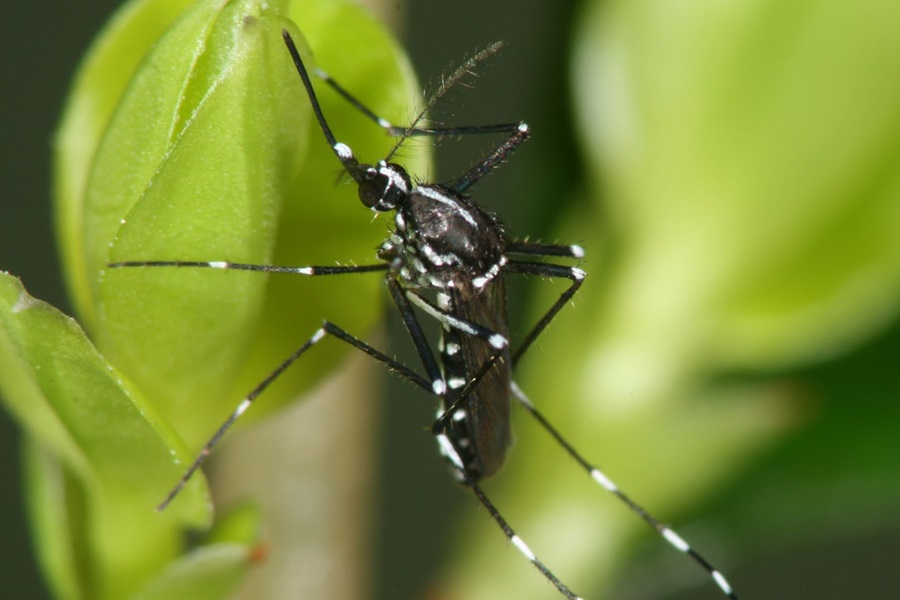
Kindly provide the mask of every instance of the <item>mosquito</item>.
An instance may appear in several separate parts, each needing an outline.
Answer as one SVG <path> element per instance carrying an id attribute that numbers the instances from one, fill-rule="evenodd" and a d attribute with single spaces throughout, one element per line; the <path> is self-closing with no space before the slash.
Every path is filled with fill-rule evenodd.
<path id="1" fill-rule="evenodd" d="M 160 511 L 172 502 L 230 427 L 278 377 L 312 347 L 327 337 L 335 338 L 363 352 L 439 400 L 438 416 L 430 428 L 455 478 L 471 491 L 514 547 L 568 600 L 581 600 L 537 556 L 509 524 L 478 483 L 500 471 L 511 443 L 510 414 L 512 400 L 517 401 L 600 486 L 618 498 L 677 550 L 685 554 L 705 570 L 729 599 L 737 598 L 725 576 L 676 533 L 647 512 L 582 455 L 545 418 L 512 379 L 511 373 L 519 360 L 581 286 L 586 274 L 582 269 L 551 261 L 584 258 L 581 246 L 538 243 L 510 238 L 501 222 L 474 202 L 467 192 L 516 150 L 531 134 L 525 122 L 461 127 L 420 127 L 428 110 L 480 63 L 497 52 L 502 44 L 496 43 L 469 58 L 445 80 L 409 127 L 398 127 L 377 115 L 320 69 L 313 73 L 345 100 L 398 141 L 384 159 L 372 164 L 360 162 L 347 144 L 338 141 L 322 111 L 308 71 L 290 34 L 284 29 L 283 37 L 324 137 L 346 174 L 356 183 L 360 202 L 377 213 L 393 213 L 393 229 L 377 251 L 377 263 L 347 266 L 278 266 L 219 261 L 128 261 L 109 263 L 110 268 L 143 267 L 205 268 L 300 275 L 310 277 L 381 273 L 391 298 L 420 359 L 424 376 L 327 320 L 310 338 L 260 382 L 242 401 L 208 441 L 188 469 L 158 507 Z M 506 136 L 488 155 L 451 182 L 439 183 L 416 182 L 394 158 L 401 145 L 412 136 L 459 136 L 473 134 L 502 134 Z M 508 275 L 536 275 L 547 279 L 566 280 L 570 283 L 514 350 L 510 348 L 505 284 Z M 419 313 L 436 320 L 442 330 L 436 354 L 419 323 Z"/>

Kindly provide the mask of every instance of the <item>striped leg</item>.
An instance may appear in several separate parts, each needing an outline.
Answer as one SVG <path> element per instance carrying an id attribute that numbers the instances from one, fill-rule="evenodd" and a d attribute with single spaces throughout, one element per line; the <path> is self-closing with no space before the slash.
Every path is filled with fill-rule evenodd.
<path id="1" fill-rule="evenodd" d="M 546 419 L 536 408 L 518 386 L 513 381 L 511 388 L 514 395 L 522 406 L 527 410 L 570 456 L 578 462 L 598 484 L 618 498 L 643 520 L 652 527 L 671 545 L 679 551 L 687 555 L 710 575 L 719 587 L 725 596 L 733 600 L 738 600 L 731 586 L 722 573 L 700 554 L 693 549 L 682 537 L 651 515 L 642 507 L 620 490 L 618 486 L 597 468 L 585 460 Z"/>
<path id="2" fill-rule="evenodd" d="M 314 73 L 364 115 L 381 127 L 390 135 L 397 137 L 398 141 L 383 160 L 388 163 L 404 141 L 411 136 L 430 136 L 508 133 L 515 137 L 521 136 L 522 124 L 514 123 L 496 125 L 426 128 L 420 128 L 416 125 L 423 120 L 427 111 L 432 108 L 437 101 L 471 72 L 476 65 L 498 51 L 502 44 L 494 44 L 471 58 L 446 79 L 437 91 L 408 127 L 397 127 L 375 113 L 352 95 L 323 71 L 319 70 Z M 307 69 L 289 33 L 284 29 L 282 35 L 309 97 L 318 122 L 328 143 L 348 172 L 359 182 L 354 174 L 359 164 L 352 152 L 345 144 L 339 143 L 323 115 Z M 523 135 L 527 136 L 527 127 Z"/>
<path id="3" fill-rule="evenodd" d="M 585 252 L 582 246 L 578 245 L 570 245 L 548 244 L 536 242 L 522 241 L 513 241 L 508 246 L 506 250 L 508 254 L 518 254 L 543 257 L 551 256 L 578 259 L 584 258 Z"/>
<path id="4" fill-rule="evenodd" d="M 459 390 L 457 398 L 437 420 L 432 427 L 432 431 L 436 436 L 446 431 L 452 416 L 465 401 L 470 391 L 485 375 L 499 358 L 505 345 L 503 337 L 479 326 L 465 322 L 458 324 L 460 320 L 453 317 L 414 293 L 409 293 L 416 298 L 411 298 L 418 306 L 449 327 L 453 327 L 468 335 L 473 335 L 489 341 L 497 350 L 479 369 L 473 377 Z M 514 352 L 512 360 L 514 366 L 525 352 L 567 302 L 573 297 L 582 284 L 585 274 L 581 269 L 553 264 L 509 260 L 504 265 L 512 272 L 523 274 L 533 274 L 550 278 L 567 278 L 573 282 L 570 286 L 551 307 L 529 332 L 520 347 Z M 507 249 L 509 253 L 539 256 L 553 256 L 579 258 L 584 257 L 584 250 L 578 245 L 556 245 L 526 242 L 512 242 Z M 451 318 L 455 322 L 446 322 Z"/>
<path id="5" fill-rule="evenodd" d="M 544 330 L 558 313 L 572 298 L 582 284 L 586 275 L 582 269 L 575 267 L 571 267 L 547 263 L 519 261 L 510 260 L 507 266 L 510 272 L 522 274 L 531 274 L 551 278 L 563 278 L 571 280 L 571 284 L 530 331 L 514 353 L 512 359 L 514 367 L 531 345 Z M 577 246 L 552 246 L 551 248 L 562 250 L 582 250 Z"/>
<path id="6" fill-rule="evenodd" d="M 508 346 L 509 342 L 505 336 L 490 330 L 475 323 L 455 316 L 449 312 L 438 307 L 416 292 L 407 290 L 404 295 L 425 312 L 447 327 L 459 331 L 464 334 L 485 340 L 495 349 L 502 350 Z"/>
<path id="7" fill-rule="evenodd" d="M 575 594 L 553 574 L 550 570 L 515 532 L 483 491 L 472 478 L 465 469 L 462 461 L 446 434 L 437 434 L 437 439 L 442 449 L 442 453 L 450 459 L 459 475 L 460 479 L 470 487 L 478 500 L 485 508 L 507 538 L 519 552 L 537 568 L 547 580 L 551 582 L 568 600 L 584 600 Z"/>
<path id="8" fill-rule="evenodd" d="M 379 116 L 338 83 L 325 71 L 317 68 L 313 71 L 316 76 L 331 87 L 345 100 L 360 112 L 392 136 L 397 137 L 429 136 L 436 137 L 448 135 L 492 134 L 499 133 L 510 133 L 516 129 L 519 123 L 443 127 L 423 128 L 398 126 Z M 446 80 L 441 87 L 449 89 Z M 429 103 L 429 107 L 434 104 L 435 99 L 433 97 Z M 458 69 L 454 75 L 460 73 L 462 69 Z"/>
<path id="9" fill-rule="evenodd" d="M 226 261 L 127 261 L 111 262 L 107 264 L 108 268 L 170 267 L 177 268 L 207 268 L 225 270 L 237 270 L 270 273 L 277 273 L 313 276 L 334 275 L 386 271 L 390 265 L 382 263 L 368 265 L 338 266 L 285 266 L 238 263 Z"/>
<path id="10" fill-rule="evenodd" d="M 193 475 L 202 465 L 213 449 L 225 434 L 237 420 L 253 403 L 282 373 L 302 356 L 309 349 L 327 336 L 330 335 L 364 352 L 379 362 L 387 366 L 390 370 L 426 391 L 432 392 L 432 384 L 404 365 L 386 355 L 332 323 L 325 321 L 321 327 L 301 346 L 268 375 L 244 398 L 233 412 L 221 425 L 200 451 L 194 462 L 190 465 L 182 477 L 157 507 L 157 511 L 162 511 L 173 501 Z"/>
<path id="11" fill-rule="evenodd" d="M 262 380 L 240 403 L 204 446 L 182 477 L 157 507 L 158 511 L 164 510 L 177 496 L 193 475 L 202 465 L 215 446 L 236 421 L 277 378 L 315 344 L 330 335 L 364 352 L 408 381 L 429 392 L 435 391 L 434 372 L 430 382 L 407 367 L 374 348 L 331 322 L 325 321 L 322 326 L 300 347 Z M 357 266 L 287 266 L 263 265 L 222 261 L 122 261 L 109 263 L 107 268 L 145 268 L 158 267 L 181 268 L 204 268 L 224 270 L 238 270 L 269 273 L 281 273 L 311 276 L 341 275 L 384 271 L 388 269 L 387 263 Z"/>
<path id="12" fill-rule="evenodd" d="M 503 44 L 498 42 L 491 45 L 469 58 L 448 77 L 442 79 L 440 87 L 430 96 L 427 104 L 413 121 L 413 126 L 397 126 L 378 115 L 337 82 L 325 71 L 317 68 L 313 71 L 316 76 L 328 85 L 352 106 L 392 136 L 396 137 L 433 136 L 508 133 L 512 133 L 518 127 L 518 123 L 467 126 L 437 127 L 431 128 L 414 126 L 425 118 L 426 113 L 448 92 L 473 72 L 480 63 L 498 52 Z"/>

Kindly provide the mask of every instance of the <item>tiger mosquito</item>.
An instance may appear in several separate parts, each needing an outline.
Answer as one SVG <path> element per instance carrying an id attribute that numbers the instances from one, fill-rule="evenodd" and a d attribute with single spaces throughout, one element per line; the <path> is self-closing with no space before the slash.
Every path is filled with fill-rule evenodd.
<path id="1" fill-rule="evenodd" d="M 430 428 L 456 479 L 470 489 L 513 546 L 568 600 L 581 600 L 535 554 L 507 522 L 478 483 L 500 471 L 511 443 L 510 412 L 514 398 L 601 487 L 613 494 L 677 550 L 685 554 L 708 573 L 728 599 L 738 598 L 723 574 L 676 533 L 639 506 L 599 469 L 587 461 L 536 408 L 511 378 L 511 372 L 523 355 L 581 286 L 586 274 L 582 269 L 543 261 L 547 259 L 583 259 L 582 247 L 512 240 L 499 220 L 476 204 L 466 193 L 528 138 L 531 130 L 524 122 L 462 127 L 418 127 L 428 110 L 478 64 L 497 52 L 503 44 L 497 43 L 470 57 L 444 81 L 409 127 L 398 127 L 377 115 L 320 69 L 313 73 L 356 109 L 398 140 L 386 157 L 375 164 L 360 163 L 349 146 L 337 140 L 322 111 L 308 71 L 288 31 L 282 36 L 307 94 L 319 128 L 342 167 L 357 186 L 360 202 L 371 211 L 393 213 L 393 230 L 377 251 L 378 263 L 347 266 L 278 266 L 219 261 L 127 261 L 108 263 L 109 268 L 144 267 L 187 267 L 289 274 L 311 277 L 382 272 L 391 298 L 423 364 L 424 377 L 328 320 L 263 380 L 241 402 L 210 439 L 157 509 L 162 511 L 174 500 L 229 428 L 284 371 L 320 340 L 330 336 L 359 349 L 409 382 L 439 399 L 438 417 Z M 413 136 L 459 136 L 471 134 L 503 134 L 507 137 L 483 159 L 454 180 L 443 184 L 414 182 L 403 166 L 391 161 L 404 141 Z M 504 277 L 511 273 L 569 281 L 569 286 L 534 325 L 514 352 L 510 348 Z M 414 307 L 440 323 L 439 359 L 425 337 Z"/>

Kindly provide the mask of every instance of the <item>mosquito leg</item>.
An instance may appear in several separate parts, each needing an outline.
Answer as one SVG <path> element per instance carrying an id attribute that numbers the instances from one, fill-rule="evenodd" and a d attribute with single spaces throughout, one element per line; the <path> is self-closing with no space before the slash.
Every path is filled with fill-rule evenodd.
<path id="1" fill-rule="evenodd" d="M 443 412 L 432 425 L 431 429 L 433 434 L 437 436 L 447 431 L 454 414 L 468 399 L 468 397 L 474 388 L 487 374 L 503 354 L 503 350 L 498 350 L 481 366 L 476 374 L 469 379 L 463 387 L 458 390 L 456 398 Z"/>
<path id="2" fill-rule="evenodd" d="M 495 148 L 488 156 L 447 186 L 459 193 L 464 192 L 493 170 L 498 164 L 504 160 L 523 142 L 530 136 L 530 130 L 527 124 L 519 123 L 509 137 Z"/>
<path id="3" fill-rule="evenodd" d="M 390 135 L 395 137 L 404 136 L 434 136 L 506 133 L 513 131 L 519 123 L 508 123 L 504 124 L 423 128 L 416 127 L 410 128 L 395 125 L 378 115 L 354 96 L 323 70 L 316 68 L 313 72 L 316 76 L 328 85 L 346 101 L 361 113 L 384 130 Z"/>
<path id="4" fill-rule="evenodd" d="M 386 131 L 389 135 L 397 137 L 459 135 L 505 133 L 510 133 L 518 127 L 518 123 L 509 123 L 503 124 L 425 128 L 396 126 L 378 115 L 359 100 L 323 70 L 316 68 L 313 72 L 353 107 Z M 478 64 L 497 52 L 503 44 L 494 44 L 477 53 L 466 61 L 449 76 L 443 80 L 441 85 L 415 120 L 414 123 L 421 121 L 427 111 L 431 109 L 443 96 L 466 76 L 471 74 Z"/>
<path id="5" fill-rule="evenodd" d="M 200 451 L 197 457 L 184 474 L 181 479 L 158 506 L 157 511 L 163 511 L 181 491 L 193 475 L 202 465 L 208 456 L 226 432 L 253 403 L 277 378 L 309 349 L 327 336 L 330 335 L 364 352 L 400 376 L 427 391 L 432 392 L 432 385 L 425 379 L 404 365 L 393 359 L 327 320 L 307 341 L 270 373 L 246 396 L 232 413 L 222 424 Z"/>
<path id="6" fill-rule="evenodd" d="M 522 539 L 512 528 L 483 491 L 465 469 L 463 462 L 450 440 L 445 434 L 439 432 L 436 436 L 444 454 L 449 458 L 462 481 L 471 489 L 478 500 L 488 512 L 495 523 L 499 526 L 510 543 L 541 572 L 544 577 L 549 581 L 569 600 L 584 600 L 576 595 L 564 584 L 560 581 L 544 563 L 539 560 L 535 554 Z"/>
<path id="7" fill-rule="evenodd" d="M 411 338 L 428 376 L 432 379 L 428 390 L 440 397 L 446 396 L 447 391 L 447 385 L 433 352 L 423 332 L 405 292 L 394 279 L 388 278 L 388 289 L 401 317 L 405 327 Z"/>
<path id="8" fill-rule="evenodd" d="M 107 263 L 108 268 L 164 267 L 183 268 L 207 268 L 223 270 L 235 270 L 271 273 L 282 273 L 309 276 L 317 276 L 375 272 L 387 270 L 390 266 L 386 263 L 381 263 L 369 265 L 331 266 L 282 266 L 239 263 L 224 261 L 120 261 Z"/>
<path id="9" fill-rule="evenodd" d="M 557 314 L 574 295 L 580 287 L 586 275 L 584 271 L 578 268 L 545 263 L 521 261 L 509 261 L 507 267 L 510 272 L 522 274 L 529 274 L 552 278 L 568 278 L 572 283 L 562 294 L 526 336 L 521 344 L 513 354 L 513 365 L 515 366 L 530 346 Z"/>
<path id="10" fill-rule="evenodd" d="M 485 340 L 495 349 L 502 350 L 509 345 L 508 339 L 503 335 L 475 323 L 456 316 L 449 312 L 438 307 L 414 291 L 406 291 L 405 296 L 425 312 L 449 328 L 457 330 L 465 334 Z"/>
<path id="11" fill-rule="evenodd" d="M 397 127 L 379 116 L 352 95 L 323 71 L 316 71 L 316 75 L 320 77 L 340 95 L 359 111 L 384 129 L 391 135 L 401 138 L 399 142 L 412 135 L 436 136 L 511 132 L 519 128 L 520 124 L 510 124 L 440 128 Z M 359 164 L 348 147 L 338 142 L 324 116 L 305 65 L 289 33 L 285 29 L 282 35 L 306 90 L 318 122 L 328 143 L 348 172 L 359 183 L 357 168 Z M 466 72 L 461 66 L 450 79 L 457 82 Z M 424 117 L 424 113 L 437 99 L 438 93 L 415 120 L 414 125 Z M 452 87 L 451 83 L 445 82 L 438 94 L 442 95 Z M 400 142 L 389 154 L 384 161 L 388 161 L 398 148 Z"/>
<path id="12" fill-rule="evenodd" d="M 618 486 L 602 472 L 583 457 L 547 420 L 537 409 L 522 391 L 515 382 L 511 382 L 511 390 L 518 401 L 577 463 L 588 472 L 592 479 L 606 490 L 614 495 L 632 511 L 653 528 L 672 546 L 677 550 L 687 555 L 710 575 L 725 595 L 732 600 L 738 599 L 729 583 L 719 570 L 714 567 L 710 562 L 697 552 L 679 535 L 651 515 L 641 506 L 620 490 Z"/>
<path id="13" fill-rule="evenodd" d="M 576 245 L 569 245 L 547 244 L 537 242 L 519 241 L 514 241 L 509 243 L 506 249 L 506 253 L 536 256 L 543 256 L 573 258 L 578 259 L 584 258 L 585 254 L 583 247 Z"/>

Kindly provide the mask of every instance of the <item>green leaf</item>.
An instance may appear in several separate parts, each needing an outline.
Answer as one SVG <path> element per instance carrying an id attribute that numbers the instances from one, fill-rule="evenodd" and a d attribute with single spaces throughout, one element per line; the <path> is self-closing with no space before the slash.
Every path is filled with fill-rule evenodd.
<path id="1" fill-rule="evenodd" d="M 95 307 L 87 313 L 90 322 L 97 322 L 98 346 L 150 396 L 194 448 L 230 408 L 327 318 L 363 335 L 377 319 L 378 279 L 361 277 L 332 282 L 298 282 L 289 277 L 271 278 L 255 273 L 229 273 L 181 269 L 103 269 L 109 260 L 227 260 L 267 264 L 320 264 L 372 260 L 384 226 L 369 222 L 351 187 L 335 185 L 338 164 L 317 127 L 308 128 L 312 114 L 279 33 L 290 23 L 252 3 L 200 2 L 181 16 L 138 66 L 99 142 L 82 200 L 86 247 L 81 250 Z M 351 3 L 297 2 L 290 6 L 316 44 L 314 60 L 386 118 L 404 121 L 415 96 L 410 68 L 378 23 Z M 320 93 L 323 108 L 340 136 L 362 157 L 383 156 L 393 141 L 328 89 Z M 268 391 L 265 406 L 273 408 L 324 372 L 346 349 L 324 344 Z M 76 96 L 64 124 L 65 140 L 85 103 Z M 77 144 L 61 145 L 60 164 L 77 163 L 69 153 Z M 62 208 L 74 201 L 62 197 Z"/>
<path id="2" fill-rule="evenodd" d="M 782 367 L 833 355 L 859 342 L 894 316 L 900 287 L 900 240 L 894 230 L 900 216 L 900 83 L 883 75 L 900 69 L 897 41 L 889 24 L 900 16 L 898 5 L 881 5 L 876 9 L 831 0 L 814 3 L 764 2 L 745 7 L 708 6 L 702 2 L 685 2 L 661 7 L 645 2 L 595 7 L 584 23 L 578 59 L 579 109 L 588 128 L 584 140 L 595 174 L 606 173 L 609 204 L 621 239 L 621 278 L 615 283 L 613 321 L 627 314 L 677 344 L 700 340 L 701 347 L 688 350 L 689 360 L 717 362 L 724 368 Z M 659 292 L 663 285 L 678 290 L 678 296 Z"/>
<path id="3" fill-rule="evenodd" d="M 93 158 L 130 78 L 149 48 L 192 0 L 134 0 L 125 4 L 109 22 L 84 59 L 75 78 L 55 140 L 54 181 L 54 196 L 58 244 L 70 295 L 83 324 L 92 332 L 96 326 L 96 316 L 90 289 L 92 277 L 87 269 L 84 222 L 85 192 Z"/>
<path id="4" fill-rule="evenodd" d="M 238 544 L 216 544 L 198 548 L 190 552 L 172 564 L 143 590 L 133 596 L 133 600 L 218 600 L 228 598 L 234 593 L 252 565 L 252 558 L 246 546 Z"/>
<path id="5" fill-rule="evenodd" d="M 99 343 L 106 354 L 139 384 L 195 448 L 210 433 L 210 415 L 219 416 L 232 386 L 254 330 L 266 289 L 266 277 L 235 277 L 212 271 L 161 269 L 123 269 L 103 271 L 108 260 L 227 260 L 263 264 L 271 262 L 280 202 L 296 168 L 299 147 L 294 139 L 303 129 L 306 115 L 294 107 L 301 93 L 281 40 L 282 19 L 260 13 L 252 4 L 237 2 L 220 9 L 219 3 L 198 3 L 178 20 L 148 55 L 137 72 L 98 151 L 88 191 L 87 238 L 93 240 L 89 270 L 100 275 L 96 280 L 100 318 Z M 139 155 L 141 163 L 121 159 Z"/>
<path id="6" fill-rule="evenodd" d="M 183 471 L 187 454 L 177 437 L 131 384 L 99 355 L 75 322 L 43 302 L 30 297 L 15 277 L 1 274 L 0 283 L 0 389 L 7 406 L 29 434 L 28 473 L 33 526 L 44 561 L 63 597 L 123 597 L 133 584 L 160 569 L 180 543 L 180 530 L 185 524 L 199 526 L 209 521 L 209 502 L 200 480 L 186 488 L 178 508 L 159 516 L 152 510 Z"/>
<path id="7" fill-rule="evenodd" d="M 161 516 L 152 511 L 183 473 L 187 461 L 243 396 L 328 318 L 363 336 L 378 317 L 379 278 L 351 278 L 332 282 L 275 280 L 256 274 L 193 269 L 107 268 L 115 260 L 222 260 L 303 265 L 372 260 L 385 225 L 371 222 L 351 186 L 335 185 L 340 166 L 313 120 L 311 109 L 282 40 L 282 29 L 289 28 L 310 65 L 320 64 L 378 113 L 402 123 L 413 110 L 418 89 L 398 48 L 376 20 L 350 1 L 235 2 L 146 0 L 127 4 L 99 37 L 80 70 L 57 138 L 55 174 L 57 222 L 70 290 L 102 357 L 72 320 L 28 296 L 12 278 L 4 277 L 5 320 L 0 335 L 0 391 L 29 434 L 26 446 L 29 512 L 42 565 L 56 596 L 70 599 L 144 597 L 224 597 L 243 577 L 259 523 L 256 513 L 248 514 L 225 536 L 242 544 L 202 547 L 181 560 L 183 527 L 202 527 L 210 522 L 210 505 L 200 473 Z M 383 157 L 394 141 L 323 85 L 321 103 L 337 134 L 363 159 Z M 346 350 L 336 344 L 317 351 L 268 391 L 258 416 L 322 377 Z M 300 20 L 316 56 L 307 51 L 307 38 L 285 17 L 288 10 Z"/>

